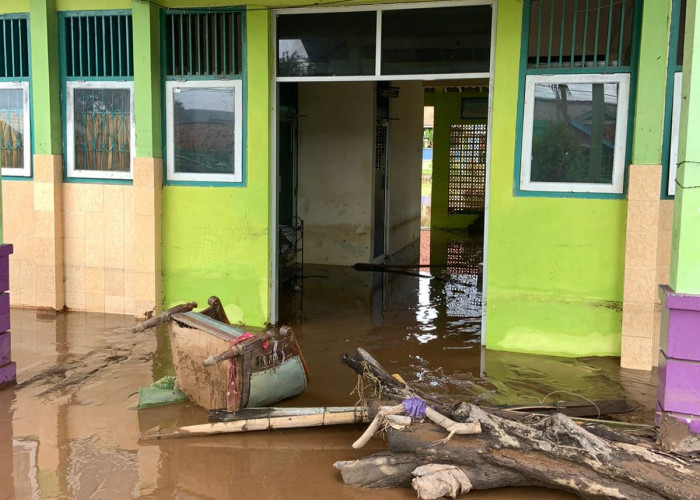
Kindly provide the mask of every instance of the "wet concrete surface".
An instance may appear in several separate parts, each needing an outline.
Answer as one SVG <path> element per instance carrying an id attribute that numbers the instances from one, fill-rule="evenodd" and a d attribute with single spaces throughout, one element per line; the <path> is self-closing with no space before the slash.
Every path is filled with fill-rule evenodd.
<path id="1" fill-rule="evenodd" d="M 68 498 L 87 499 L 151 498 L 186 499 L 253 498 L 415 499 L 411 489 L 365 490 L 344 486 L 332 463 L 357 458 L 385 449 L 382 439 L 375 439 L 364 450 L 353 450 L 350 445 L 364 429 L 352 426 L 292 430 L 182 439 L 138 445 L 138 432 L 157 426 L 168 427 L 206 422 L 208 413 L 190 403 L 137 411 L 138 389 L 173 371 L 166 329 L 132 335 L 132 317 L 77 313 L 45 315 L 30 310 L 12 310 L 12 355 L 18 366 L 18 386 L 0 391 L 0 499 Z M 303 279 L 285 297 L 285 311 L 301 338 L 300 343 L 310 371 L 310 385 L 303 394 L 280 405 L 288 406 L 352 405 L 357 402 L 356 377 L 337 361 L 340 354 L 363 346 L 391 371 L 399 373 L 410 383 L 444 397 L 456 397 L 488 403 L 589 399 L 629 399 L 640 407 L 624 419 L 653 423 L 654 374 L 621 370 L 617 359 L 605 358 L 578 360 L 483 351 L 480 344 L 480 299 L 476 276 L 466 268 L 435 269 L 437 279 L 392 273 L 367 273 L 345 268 L 306 265 Z M 575 496 L 534 487 L 469 493 L 468 499 L 567 499 Z"/>

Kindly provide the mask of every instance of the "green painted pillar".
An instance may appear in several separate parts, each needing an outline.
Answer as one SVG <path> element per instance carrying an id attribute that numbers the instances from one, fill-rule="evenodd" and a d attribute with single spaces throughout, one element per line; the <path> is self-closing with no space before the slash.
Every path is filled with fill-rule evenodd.
<path id="1" fill-rule="evenodd" d="M 632 156 L 632 165 L 660 165 L 663 135 L 665 92 L 671 7 L 671 0 L 655 0 L 643 2 L 641 34 L 634 125 L 634 134 Z"/>
<path id="2" fill-rule="evenodd" d="M 687 0 L 683 78 L 682 101 L 679 135 L 677 183 L 675 195 L 670 278 L 670 286 L 676 293 L 700 294 L 700 143 L 697 139 L 700 135 L 700 11 L 697 7 L 697 0 Z"/>
<path id="3" fill-rule="evenodd" d="M 132 0 L 133 43 L 134 49 L 134 93 L 136 148 L 136 156 L 140 158 L 162 158 L 161 109 L 160 33 L 160 16 L 159 9 L 156 5 L 136 0 Z"/>
<path id="4" fill-rule="evenodd" d="M 30 24 L 31 66 L 32 70 L 31 81 L 33 103 L 34 154 L 41 155 L 59 155 L 62 151 L 59 82 L 58 33 L 56 5 L 54 0 L 30 0 Z"/>

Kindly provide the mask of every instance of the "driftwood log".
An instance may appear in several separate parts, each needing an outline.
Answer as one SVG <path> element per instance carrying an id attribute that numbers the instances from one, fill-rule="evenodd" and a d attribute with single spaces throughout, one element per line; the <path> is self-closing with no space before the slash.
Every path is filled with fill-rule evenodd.
<path id="1" fill-rule="evenodd" d="M 473 489 L 487 489 L 509 486 L 539 486 L 571 492 L 583 498 L 656 500 L 657 499 L 700 500 L 700 458 L 696 456 L 681 456 L 668 453 L 651 439 L 623 432 L 601 424 L 579 423 L 561 414 L 549 416 L 530 415 L 483 407 L 463 402 L 451 405 L 435 401 L 434 409 L 456 422 L 478 424 L 482 430 L 480 434 L 454 436 L 445 443 L 446 430 L 431 423 L 412 424 L 410 433 L 387 427 L 388 452 L 353 461 L 336 463 L 335 467 L 341 471 L 345 483 L 368 487 L 389 487 L 410 486 L 417 467 L 429 464 L 456 465 L 465 473 Z M 354 356 L 343 355 L 340 359 L 373 386 L 374 398 L 395 404 L 417 395 L 433 405 L 432 399 L 393 377 L 366 351 L 359 349 Z"/>

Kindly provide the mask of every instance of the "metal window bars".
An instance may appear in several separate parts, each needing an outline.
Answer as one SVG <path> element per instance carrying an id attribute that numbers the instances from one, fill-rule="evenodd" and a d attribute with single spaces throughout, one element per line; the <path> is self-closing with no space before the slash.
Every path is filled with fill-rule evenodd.
<path id="1" fill-rule="evenodd" d="M 241 62 L 242 44 L 241 13 L 228 11 L 221 12 L 175 11 L 165 13 L 165 32 L 163 48 L 165 63 L 165 72 L 167 77 L 205 76 L 228 77 L 239 75 L 242 70 Z"/>
<path id="2" fill-rule="evenodd" d="M 29 50 L 28 19 L 25 17 L 7 16 L 0 16 L 0 78 L 13 79 L 27 78 L 29 75 Z"/>

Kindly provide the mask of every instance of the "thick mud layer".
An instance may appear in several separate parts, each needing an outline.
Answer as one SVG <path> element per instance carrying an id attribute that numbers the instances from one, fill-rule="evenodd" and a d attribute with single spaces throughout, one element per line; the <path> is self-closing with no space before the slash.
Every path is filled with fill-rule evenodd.
<path id="1" fill-rule="evenodd" d="M 344 486 L 332 464 L 386 449 L 380 438 L 358 452 L 350 446 L 364 429 L 358 427 L 318 428 L 182 439 L 138 445 L 138 433 L 156 426 L 167 427 L 206 422 L 208 413 L 190 403 L 137 411 L 138 389 L 173 371 L 166 328 L 132 335 L 133 318 L 76 313 L 47 316 L 25 310 L 12 311 L 12 355 L 18 366 L 18 386 L 0 391 L 0 499 L 120 499 L 124 498 L 183 499 L 296 499 L 319 498 L 348 499 L 415 499 L 413 490 L 363 490 Z M 409 382 L 440 395 L 493 403 L 508 403 L 578 399 L 631 399 L 640 409 L 624 419 L 652 423 L 655 375 L 621 370 L 617 359 L 575 360 L 483 351 L 480 345 L 480 295 L 475 274 L 442 272 L 439 268 L 433 278 L 400 273 L 367 273 L 345 268 L 306 266 L 304 279 L 285 298 L 285 311 L 301 338 L 300 343 L 310 371 L 310 385 L 302 395 L 280 404 L 287 406 L 351 405 L 357 402 L 356 377 L 337 361 L 340 354 L 362 346 L 393 372 L 399 373 Z M 575 497 L 560 492 L 531 488 L 469 493 L 473 499 L 562 499 Z"/>

